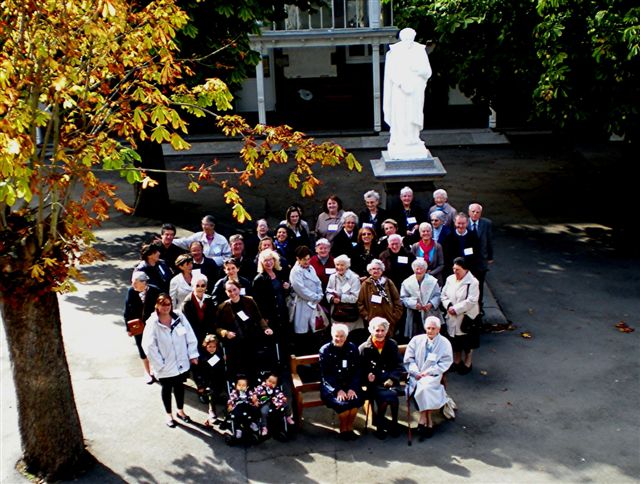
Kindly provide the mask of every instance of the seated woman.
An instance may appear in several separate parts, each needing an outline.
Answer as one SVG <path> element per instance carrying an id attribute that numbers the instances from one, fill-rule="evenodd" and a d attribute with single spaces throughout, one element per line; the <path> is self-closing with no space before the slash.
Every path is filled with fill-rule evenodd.
<path id="1" fill-rule="evenodd" d="M 429 316 L 435 316 L 441 319 L 439 308 L 440 302 L 440 289 L 435 278 L 427 274 L 428 265 L 424 259 L 417 259 L 411 264 L 414 274 L 403 281 L 400 292 L 400 297 L 403 304 L 407 309 L 406 314 L 405 325 L 403 334 L 407 341 L 414 336 L 423 333 L 424 321 Z"/>
<path id="2" fill-rule="evenodd" d="M 240 266 L 238 260 L 234 258 L 227 258 L 223 263 L 223 268 L 225 276 L 217 281 L 213 289 L 212 294 L 214 304 L 218 306 L 227 299 L 226 292 L 226 283 L 229 281 L 236 281 L 240 286 L 240 294 L 243 296 L 252 296 L 252 282 L 244 277 L 240 276 L 239 273 Z"/>
<path id="3" fill-rule="evenodd" d="M 462 322 L 465 315 L 472 319 L 479 316 L 479 282 L 469 270 L 467 261 L 463 257 L 459 257 L 454 260 L 453 269 L 453 274 L 448 277 L 442 290 L 441 297 L 442 304 L 447 311 L 446 315 L 447 333 L 453 347 L 453 355 L 454 361 L 452 371 L 456 371 L 463 376 L 472 370 L 472 360 L 473 350 L 479 348 L 479 332 L 466 333 L 462 331 Z M 462 360 L 462 352 L 466 354 Z"/>
<path id="4" fill-rule="evenodd" d="M 172 299 L 173 306 L 178 310 L 182 311 L 185 299 L 192 293 L 192 281 L 193 259 L 191 255 L 187 254 L 182 254 L 176 258 L 175 265 L 179 272 L 171 279 L 169 293 Z"/>
<path id="5" fill-rule="evenodd" d="M 239 283 L 234 281 L 228 281 L 225 286 L 228 299 L 218 307 L 217 318 L 218 325 L 217 333 L 223 344 L 226 352 L 227 372 L 229 378 L 235 380 L 239 374 L 243 374 L 253 381 L 257 372 L 257 354 L 264 335 L 271 336 L 273 332 L 262 317 L 258 308 L 252 297 L 241 296 L 240 292 L 241 288 Z"/>
<path id="6" fill-rule="evenodd" d="M 429 223 L 424 222 L 419 225 L 420 240 L 411 246 L 411 252 L 415 257 L 424 259 L 428 264 L 428 268 L 427 273 L 436 278 L 439 286 L 442 287 L 444 283 L 443 273 L 444 265 L 444 258 L 442 246 L 433 239 L 433 228 Z"/>
<path id="7" fill-rule="evenodd" d="M 340 430 L 339 437 L 343 440 L 354 440 L 358 437 L 353 430 L 354 422 L 359 408 L 362 404 L 359 358 L 358 348 L 352 343 L 346 341 L 349 329 L 343 324 L 334 324 L 331 329 L 332 341 L 326 344 L 320 349 L 319 358 L 321 374 L 321 397 L 326 406 L 336 411 L 340 422 Z"/>
<path id="8" fill-rule="evenodd" d="M 389 323 L 385 318 L 375 317 L 369 323 L 369 331 L 371 335 L 359 348 L 361 359 L 361 369 L 362 379 L 367 389 L 367 396 L 372 406 L 375 404 L 373 419 L 376 430 L 374 434 L 377 438 L 384 439 L 388 430 L 389 434 L 395 437 L 400 435 L 398 424 L 398 410 L 399 406 L 398 395 L 394 388 L 398 388 L 403 369 L 401 356 L 398 350 L 398 345 L 393 339 L 387 338 Z M 387 429 L 385 414 L 388 405 L 391 406 L 392 425 Z"/>
<path id="9" fill-rule="evenodd" d="M 452 364 L 453 359 L 451 343 L 444 337 L 439 335 L 440 327 L 440 321 L 437 317 L 429 316 L 425 322 L 426 334 L 418 335 L 412 338 L 407 347 L 404 358 L 404 364 L 409 376 L 407 391 L 408 396 L 414 399 L 420 413 L 418 432 L 421 441 L 432 436 L 433 432 L 433 421 L 430 413 L 441 408 L 447 403 L 447 395 L 442 382 L 442 377 Z"/>

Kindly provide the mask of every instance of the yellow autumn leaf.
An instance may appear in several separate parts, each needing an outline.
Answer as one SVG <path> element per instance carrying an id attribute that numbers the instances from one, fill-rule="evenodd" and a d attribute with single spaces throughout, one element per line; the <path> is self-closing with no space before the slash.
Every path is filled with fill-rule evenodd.
<path id="1" fill-rule="evenodd" d="M 117 210 L 127 214 L 130 214 L 134 212 L 134 209 L 128 206 L 122 199 L 118 198 L 116 198 L 114 202 L 114 206 Z"/>

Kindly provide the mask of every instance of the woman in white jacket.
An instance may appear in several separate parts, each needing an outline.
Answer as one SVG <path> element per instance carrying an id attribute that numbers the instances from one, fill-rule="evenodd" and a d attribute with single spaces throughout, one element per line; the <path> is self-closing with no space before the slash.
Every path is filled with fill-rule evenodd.
<path id="1" fill-rule="evenodd" d="M 326 299 L 332 306 L 331 316 L 332 324 L 341 323 L 346 325 L 350 331 L 364 326 L 358 310 L 357 303 L 361 285 L 358 275 L 350 269 L 351 260 L 348 256 L 343 254 L 335 258 L 334 261 L 336 272 L 329 277 L 326 292 Z M 338 303 L 342 306 L 337 307 Z"/>
<path id="2" fill-rule="evenodd" d="M 465 315 L 474 320 L 479 314 L 479 283 L 469 270 L 468 264 L 463 257 L 454 258 L 453 269 L 453 274 L 448 277 L 442 290 L 441 297 L 442 303 L 447 312 L 446 316 L 447 330 L 453 349 L 454 362 L 451 369 L 463 375 L 469 373 L 472 368 L 472 356 L 473 350 L 479 347 L 479 336 L 478 332 L 464 333 L 461 328 L 462 321 Z M 462 352 L 466 353 L 462 361 Z"/>
<path id="3" fill-rule="evenodd" d="M 176 422 L 173 418 L 171 406 L 171 393 L 175 396 L 177 411 L 176 417 L 186 423 L 190 423 L 191 419 L 186 415 L 183 409 L 184 401 L 184 389 L 183 384 L 190 370 L 190 364 L 198 364 L 198 346 L 197 339 L 186 317 L 179 311 L 174 312 L 171 297 L 167 294 L 159 294 L 155 306 L 155 312 L 147 319 L 142 339 L 142 346 L 151 364 L 155 376 L 159 381 L 162 387 L 161 394 L 167 416 L 166 425 L 172 428 L 176 426 Z"/>
<path id="4" fill-rule="evenodd" d="M 412 262 L 411 267 L 414 272 L 414 274 L 403 281 L 401 286 L 400 297 L 403 305 L 407 308 L 404 331 L 403 335 L 408 340 L 418 334 L 424 334 L 424 322 L 428 316 L 435 316 L 443 323 L 439 310 L 440 300 L 440 289 L 436 278 L 427 273 L 428 267 L 426 260 L 422 258 L 418 258 Z"/>

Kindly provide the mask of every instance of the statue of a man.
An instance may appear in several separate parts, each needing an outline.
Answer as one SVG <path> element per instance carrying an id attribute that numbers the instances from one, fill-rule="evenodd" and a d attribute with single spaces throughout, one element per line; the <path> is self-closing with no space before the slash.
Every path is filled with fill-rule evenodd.
<path id="1" fill-rule="evenodd" d="M 431 76 L 432 72 L 425 46 L 414 41 L 416 33 L 412 28 L 405 28 L 399 32 L 400 41 L 391 45 L 385 61 L 383 113 L 385 122 L 390 126 L 390 141 L 388 145 L 388 154 L 391 159 L 420 159 L 429 157 L 429 153 L 419 136 L 424 124 L 424 116 L 423 112 L 425 88 L 428 80 Z"/>

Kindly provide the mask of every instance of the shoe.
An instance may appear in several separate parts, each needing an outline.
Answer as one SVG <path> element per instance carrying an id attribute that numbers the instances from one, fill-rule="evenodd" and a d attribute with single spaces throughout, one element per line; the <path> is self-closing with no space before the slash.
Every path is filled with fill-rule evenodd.
<path id="1" fill-rule="evenodd" d="M 401 431 L 400 426 L 396 423 L 392 423 L 388 431 L 388 433 L 391 437 L 396 438 L 400 436 L 402 432 Z"/>
<path id="2" fill-rule="evenodd" d="M 176 421 L 172 419 L 166 421 L 166 426 L 170 428 L 175 428 L 176 426 Z"/>
<path id="3" fill-rule="evenodd" d="M 266 437 L 268 435 L 268 431 L 267 427 L 263 427 L 260 431 L 260 435 L 263 437 Z"/>
<path id="4" fill-rule="evenodd" d="M 187 415 L 186 414 L 184 415 L 176 414 L 176 417 L 184 422 L 188 424 L 192 422 L 191 418 Z"/>
<path id="5" fill-rule="evenodd" d="M 345 433 L 349 434 L 348 435 L 348 440 L 353 441 L 357 440 L 359 437 L 360 436 L 353 431 L 349 431 Z"/>
<path id="6" fill-rule="evenodd" d="M 472 366 L 473 365 L 467 366 L 462 363 L 461 362 L 458 372 L 461 375 L 465 375 L 469 374 L 472 370 Z"/>
<path id="7" fill-rule="evenodd" d="M 204 389 L 199 388 L 197 391 L 198 395 L 198 400 L 203 404 L 207 404 L 208 402 L 207 394 L 206 394 Z"/>
<path id="8" fill-rule="evenodd" d="M 456 362 L 452 363 L 448 371 L 448 372 L 453 373 L 458 373 L 462 364 L 460 363 L 454 363 Z"/>
<path id="9" fill-rule="evenodd" d="M 384 429 L 378 428 L 373 433 L 374 436 L 380 440 L 385 440 L 387 437 L 387 433 Z"/>
<path id="10" fill-rule="evenodd" d="M 348 441 L 351 440 L 350 436 L 348 431 L 343 431 L 345 432 L 340 432 L 338 435 L 339 438 L 344 441 Z"/>
<path id="11" fill-rule="evenodd" d="M 434 432 L 434 428 L 432 427 L 426 427 L 426 429 L 424 435 L 425 438 L 430 438 L 432 437 Z"/>
<path id="12" fill-rule="evenodd" d="M 295 425 L 295 421 L 292 416 L 287 416 L 286 419 L 287 424 L 291 426 L 294 425 Z"/>

